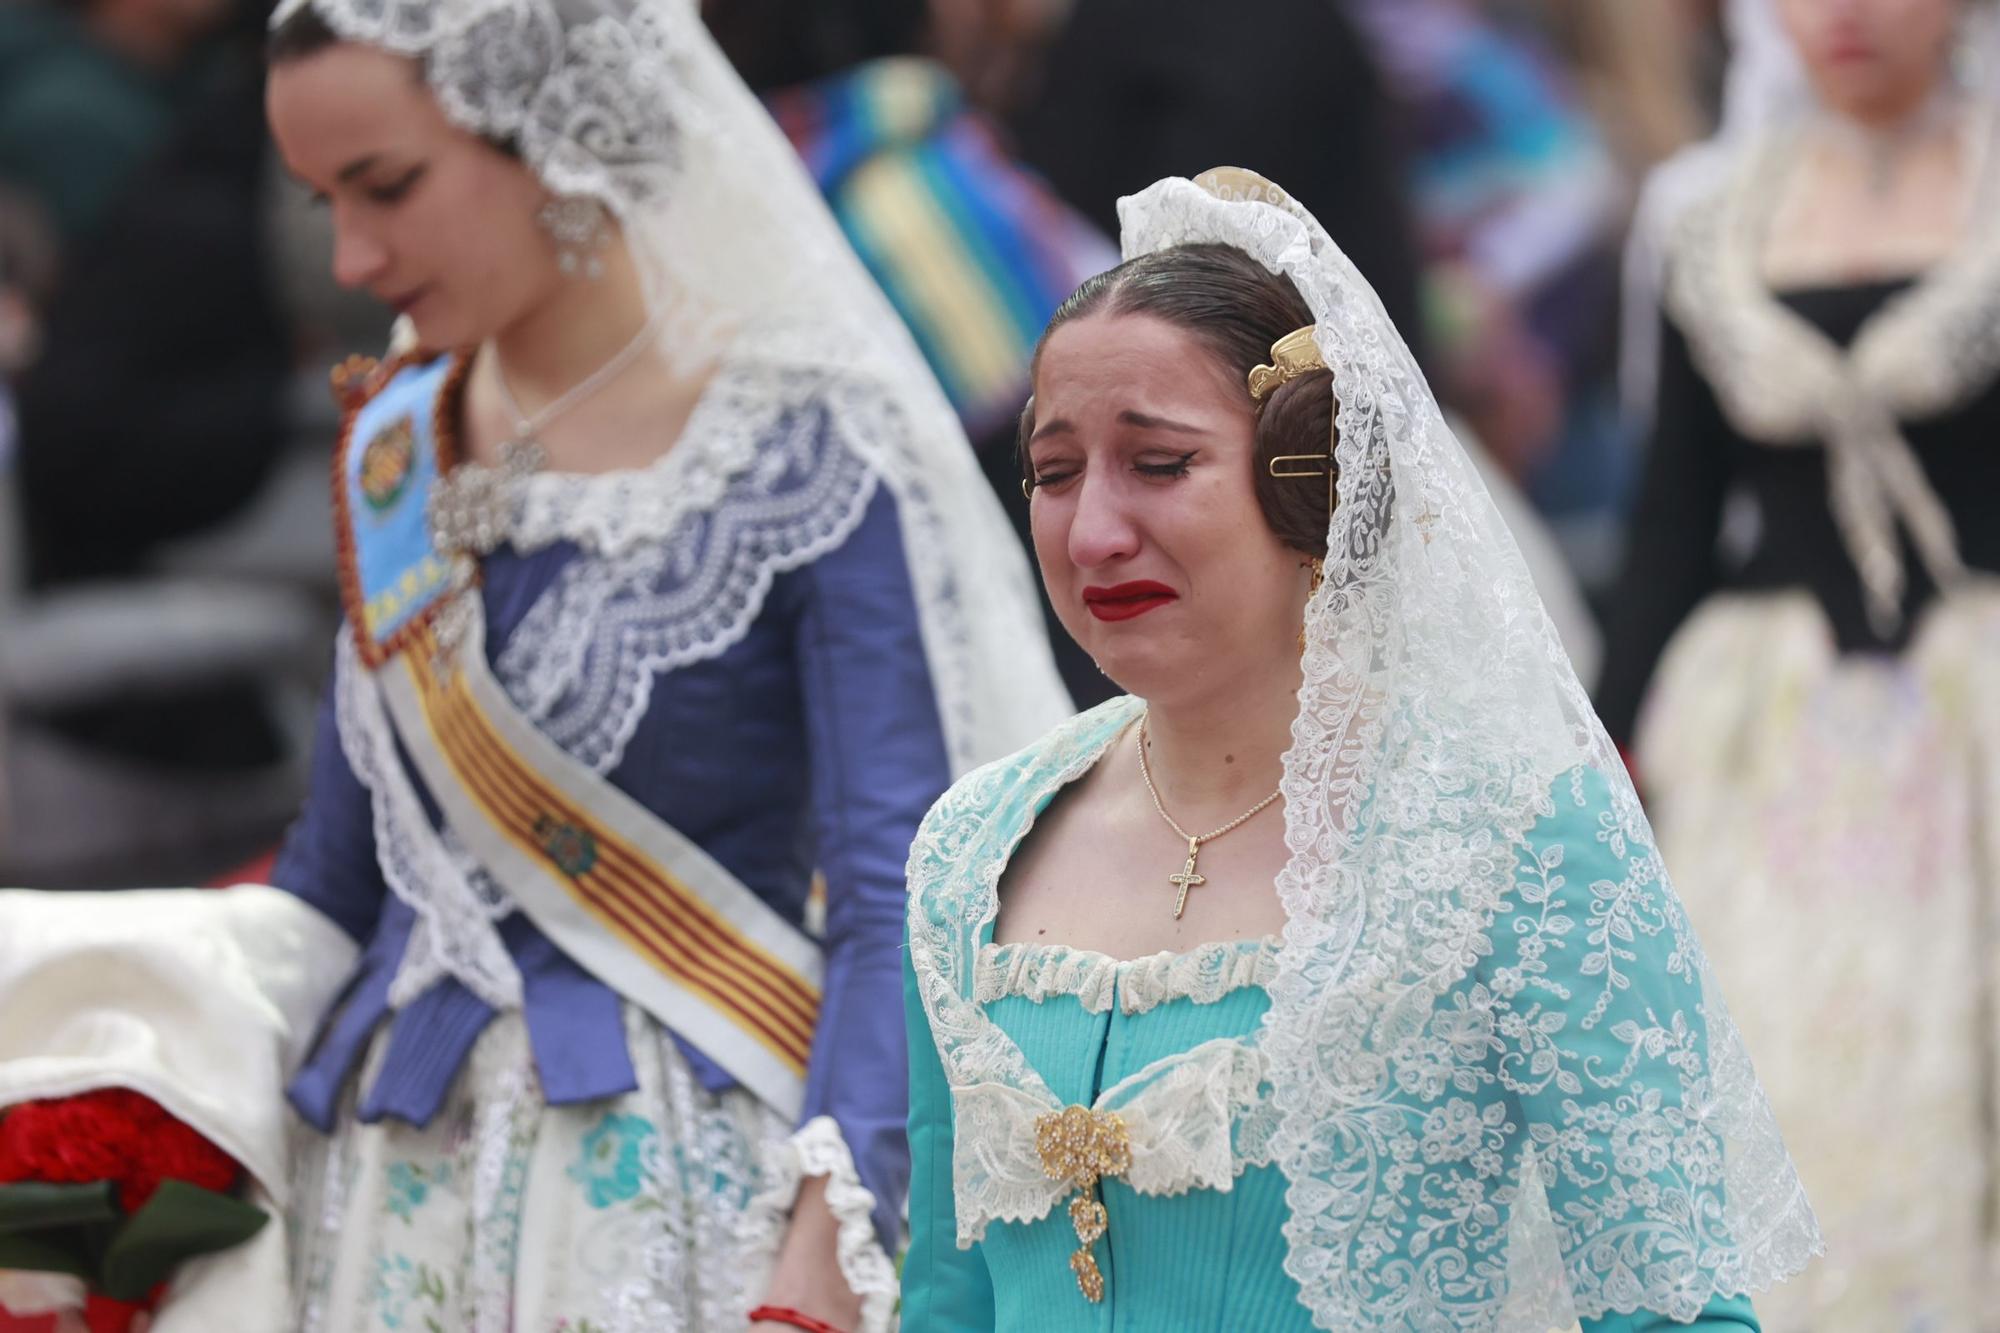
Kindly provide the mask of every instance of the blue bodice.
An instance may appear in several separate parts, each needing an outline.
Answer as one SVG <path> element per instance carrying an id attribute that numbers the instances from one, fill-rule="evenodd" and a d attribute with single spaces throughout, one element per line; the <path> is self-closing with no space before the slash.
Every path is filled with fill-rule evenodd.
<path id="1" fill-rule="evenodd" d="M 505 686 L 553 737 L 702 848 L 788 920 L 804 924 L 815 871 L 824 879 L 826 976 L 802 1119 L 833 1116 L 877 1202 L 877 1227 L 892 1236 L 906 1178 L 903 1027 L 895 1003 L 905 855 L 915 827 L 950 775 L 893 498 L 809 411 L 783 420 L 762 465 L 736 476 L 713 507 L 683 515 L 637 550 L 603 554 L 580 533 L 525 552 L 506 545 L 480 562 L 487 656 Z M 395 1007 L 390 990 L 424 933 L 410 901 L 389 889 L 374 793 L 353 771 L 332 697 L 322 711 L 308 803 L 274 869 L 273 881 L 321 909 L 364 945 L 364 956 L 292 1088 L 294 1104 L 316 1126 L 330 1127 L 369 1045 L 387 1025 L 379 1067 L 358 1093 L 359 1117 L 429 1121 L 495 1010 L 456 977 L 445 974 Z M 504 900 L 495 909 L 499 936 L 520 978 L 521 1001 L 544 1096 L 555 1105 L 619 1095 L 635 1086 L 617 995 L 566 957 Z M 756 528 L 737 513 L 771 514 L 774 493 L 803 509 L 802 497 L 822 495 L 848 512 L 813 525 L 811 548 L 787 551 L 781 538 L 759 537 L 751 578 L 715 548 Z M 555 699 L 531 699 L 550 678 L 519 663 L 558 659 L 579 649 Z M 717 1062 L 683 1041 L 683 1050 L 711 1090 L 732 1084 Z M 730 570 L 728 617 L 716 615 L 721 596 L 688 594 L 719 567 Z M 434 827 L 443 821 L 412 766 L 404 765 Z M 671 645 L 665 659 L 633 645 Z"/>

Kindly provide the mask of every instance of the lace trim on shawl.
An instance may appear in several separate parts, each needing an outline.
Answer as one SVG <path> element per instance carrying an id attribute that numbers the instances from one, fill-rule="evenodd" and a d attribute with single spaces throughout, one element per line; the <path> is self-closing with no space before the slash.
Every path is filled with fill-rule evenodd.
<path id="1" fill-rule="evenodd" d="M 743 1223 L 744 1253 L 753 1271 L 768 1273 L 775 1264 L 803 1180 L 824 1175 L 828 1181 L 825 1198 L 838 1224 L 836 1245 L 838 1266 L 850 1289 L 863 1300 L 859 1333 L 886 1333 L 891 1327 L 900 1288 L 896 1267 L 880 1243 L 872 1218 L 876 1198 L 861 1182 L 850 1151 L 834 1118 L 820 1115 L 806 1122 L 795 1134 L 770 1146 L 762 1161 L 766 1184 L 746 1205 Z"/>
<path id="2" fill-rule="evenodd" d="M 501 1012 L 521 1006 L 523 981 L 496 927 L 514 908 L 502 889 L 475 866 L 470 855 L 432 827 L 400 756 L 376 680 L 361 666 L 350 630 L 344 626 L 337 637 L 334 687 L 336 728 L 349 768 L 369 795 L 377 860 L 389 890 L 413 910 L 417 920 L 390 990 L 390 1003 L 401 1006 L 445 976 L 456 978 L 485 1003 Z"/>
<path id="3" fill-rule="evenodd" d="M 518 549 L 531 552 L 566 539 L 599 556 L 616 556 L 671 534 L 688 516 L 711 509 L 758 457 L 760 447 L 781 418 L 808 404 L 823 386 L 825 375 L 802 379 L 798 373 L 750 362 L 734 362 L 718 367 L 702 390 L 675 445 L 647 466 L 596 474 L 536 472 L 524 479 L 522 505 L 508 539 Z"/>
<path id="4" fill-rule="evenodd" d="M 1735 426 L 1750 438 L 1778 447 L 1812 444 L 1830 408 L 1818 395 L 1827 387 L 1790 358 L 1802 320 L 1779 302 L 1761 275 L 1761 248 L 1771 210 L 1798 150 L 1798 129 L 1769 134 L 1747 149 L 1723 187 L 1691 207 L 1674 233 L 1665 301 Z M 1901 417 L 1917 419 L 1946 413 L 1984 392 L 2000 375 L 2000 232 L 1979 223 L 2000 201 L 2000 164 L 1991 147 L 2000 129 L 2000 108 L 1973 109 L 1976 156 L 1984 159 L 1965 242 L 1867 319 L 1845 352 L 1833 347 L 1863 389 Z M 1802 332 L 1824 339 L 1809 324 Z"/>
<path id="5" fill-rule="evenodd" d="M 854 427 L 828 406 L 829 378 L 739 368 L 718 372 L 680 443 L 647 469 L 588 477 L 535 476 L 512 542 L 526 551 L 567 539 L 583 549 L 518 625 L 496 662 L 496 675 L 524 714 L 563 748 L 602 775 L 615 767 L 646 711 L 656 676 L 722 654 L 749 632 L 777 575 L 808 564 L 844 543 L 861 522 L 878 486 L 876 471 L 847 441 Z"/>
<path id="6" fill-rule="evenodd" d="M 1068 1189 L 1045 1174 L 1035 1147 L 1034 1122 L 1062 1105 L 977 998 L 977 946 L 998 912 L 998 878 L 1049 797 L 1088 771 L 1144 707 L 1140 700 L 1116 698 L 1066 723 L 1029 751 L 974 772 L 953 787 L 928 816 L 912 848 L 910 863 L 910 926 L 913 969 L 952 1094 L 954 1137 L 953 1175 L 960 1247 L 976 1244 L 992 1221 L 1030 1222 L 1046 1216 Z M 1229 1037 L 1154 1062 L 1101 1093 L 1094 1106 L 1121 1114 L 1130 1130 L 1134 1162 L 1124 1180 L 1141 1193 L 1166 1196 L 1200 1188 L 1228 1190 L 1243 1169 L 1272 1162 L 1272 1136 L 1277 1123 L 1263 1059 L 1251 1042 Z M 1018 825 L 994 811 L 1024 811 Z"/>
<path id="7" fill-rule="evenodd" d="M 1116 995 L 1122 1014 L 1141 1015 L 1171 1000 L 1184 999 L 1199 1005 L 1213 1004 L 1241 989 L 1266 986 L 1276 973 L 1278 937 L 1208 943 L 1182 953 L 1164 952 L 1138 959 L 1119 960 L 1100 953 L 1063 946 L 1020 942 L 982 945 L 977 960 L 976 999 L 983 1005 L 1004 997 L 1027 998 L 1039 1004 L 1051 996 L 1074 996 L 1089 1013 L 1108 1012 Z"/>
<path id="8" fill-rule="evenodd" d="M 1828 452 L 1830 508 L 1863 583 L 1874 628 L 1886 634 L 1899 625 L 1905 578 L 1897 524 L 1907 528 L 1931 578 L 1946 588 L 1964 577 L 1953 522 L 1901 430 L 1900 421 L 1938 416 L 1972 400 L 2000 376 L 2000 233 L 1977 222 L 2000 204 L 2000 173 L 1991 151 L 2000 111 L 1980 106 L 1970 113 L 1971 153 L 1979 163 L 1968 238 L 1957 251 L 1875 312 L 1845 349 L 1777 300 L 1761 276 L 1762 246 L 1788 163 L 1797 157 L 1799 129 L 1768 135 L 1751 149 L 1724 188 L 1689 211 L 1674 239 L 1665 301 L 1725 414 L 1743 435 L 1774 447 L 1824 446 Z"/>

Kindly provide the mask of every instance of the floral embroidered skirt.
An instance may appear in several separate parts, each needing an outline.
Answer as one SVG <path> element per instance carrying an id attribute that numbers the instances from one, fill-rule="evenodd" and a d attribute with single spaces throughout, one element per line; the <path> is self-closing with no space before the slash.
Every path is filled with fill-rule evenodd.
<path id="1" fill-rule="evenodd" d="M 1827 1254 L 1797 1279 L 1755 1299 L 1766 1333 L 1906 1333 L 1996 1329 L 1993 1212 L 1997 1141 L 1991 1123 L 1996 1040 L 1993 936 L 2000 900 L 2000 593 L 1991 582 L 1931 607 L 1904 655 L 1838 656 L 1818 604 L 1798 593 L 1713 598 L 1682 629 L 1663 662 L 1641 723 L 1637 761 L 1660 847 L 1718 976 L 1824 1230 Z"/>
<path id="2" fill-rule="evenodd" d="M 715 1095 L 704 1090 L 664 1029 L 628 1010 L 628 1035 L 640 1086 L 629 1095 L 585 1106 L 549 1107 L 543 1103 L 520 1016 L 503 1015 L 482 1035 L 444 1108 L 423 1130 L 396 1121 L 365 1125 L 347 1115 L 332 1138 L 305 1132 L 291 1217 L 300 1333 L 643 1333 L 741 1330 L 775 1249 L 783 1212 L 760 1220 L 760 1192 L 772 1186 L 766 1160 L 792 1129 L 744 1091 Z"/>

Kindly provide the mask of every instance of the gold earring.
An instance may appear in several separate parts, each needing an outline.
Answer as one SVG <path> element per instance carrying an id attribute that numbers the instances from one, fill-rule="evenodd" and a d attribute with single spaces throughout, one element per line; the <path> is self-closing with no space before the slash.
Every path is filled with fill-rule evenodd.
<path id="1" fill-rule="evenodd" d="M 1321 557 L 1312 557 L 1302 566 L 1310 569 L 1308 601 L 1315 595 L 1324 582 L 1324 563 Z M 1302 657 L 1306 648 L 1306 631 L 1303 619 L 1298 635 L 1298 645 L 1299 651 Z"/>

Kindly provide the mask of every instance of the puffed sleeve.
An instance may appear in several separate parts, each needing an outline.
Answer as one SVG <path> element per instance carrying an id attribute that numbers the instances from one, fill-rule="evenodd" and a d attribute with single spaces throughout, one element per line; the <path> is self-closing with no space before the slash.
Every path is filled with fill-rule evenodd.
<path id="1" fill-rule="evenodd" d="M 909 1096 L 910 1102 L 909 1136 L 912 1158 L 910 1209 L 911 1245 L 903 1269 L 902 1297 L 905 1327 L 934 1333 L 990 1333 L 994 1326 L 994 1299 L 990 1276 L 980 1251 L 958 1249 L 952 1170 L 953 1126 L 949 1089 L 928 1025 L 906 949 L 903 982 L 904 1011 L 910 1054 Z"/>
<path id="2" fill-rule="evenodd" d="M 377 861 L 370 796 L 350 767 L 340 740 L 334 699 L 338 687 L 330 687 L 318 713 L 310 765 L 309 793 L 301 814 L 290 829 L 271 873 L 272 884 L 305 901 L 340 926 L 356 943 L 366 943 L 374 933 L 387 890 Z"/>

